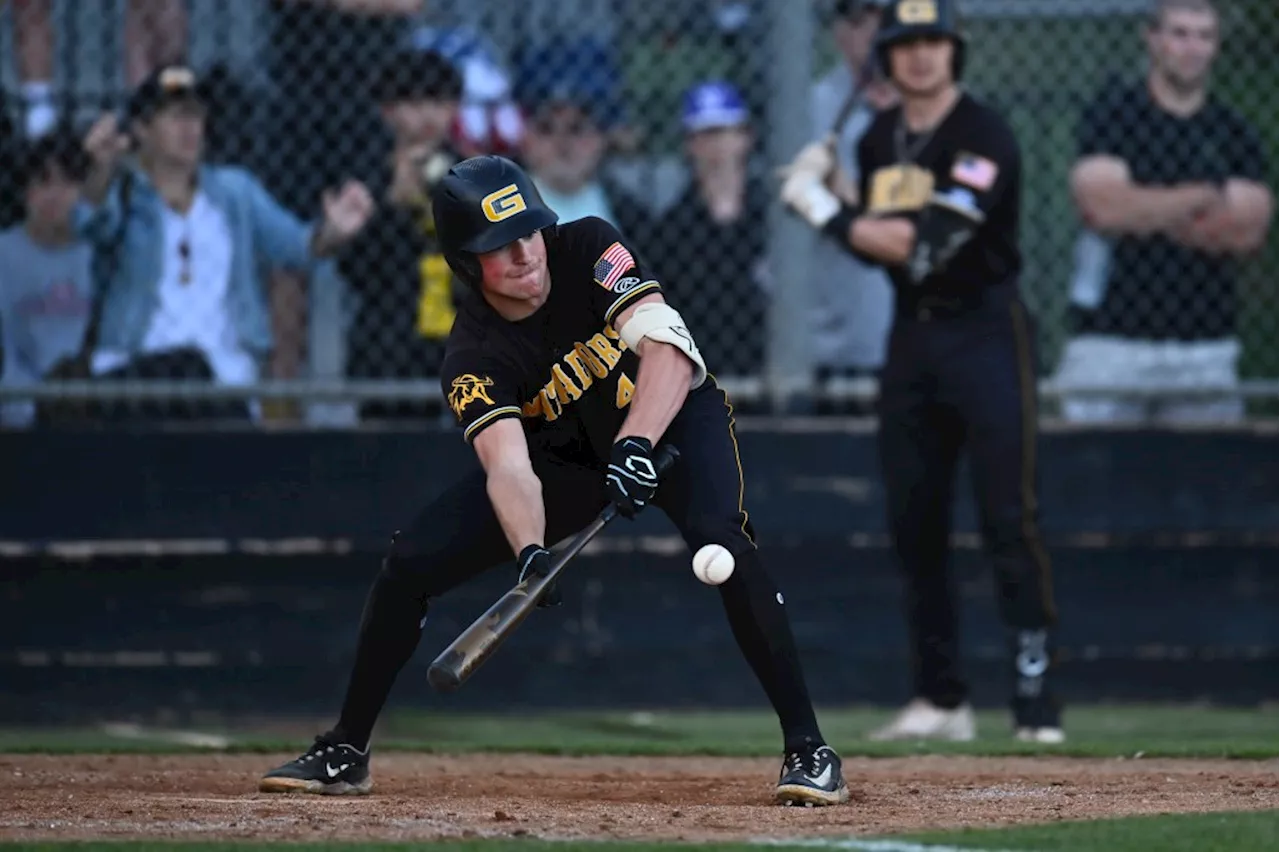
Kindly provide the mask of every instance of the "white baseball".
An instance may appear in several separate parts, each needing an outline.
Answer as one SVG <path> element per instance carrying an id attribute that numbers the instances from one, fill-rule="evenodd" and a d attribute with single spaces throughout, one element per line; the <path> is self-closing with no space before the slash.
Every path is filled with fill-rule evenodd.
<path id="1" fill-rule="evenodd" d="M 692 566 L 696 577 L 702 582 L 709 585 L 718 585 L 724 583 L 732 574 L 736 564 L 733 555 L 723 546 L 716 544 L 709 544 L 699 549 L 693 557 Z"/>

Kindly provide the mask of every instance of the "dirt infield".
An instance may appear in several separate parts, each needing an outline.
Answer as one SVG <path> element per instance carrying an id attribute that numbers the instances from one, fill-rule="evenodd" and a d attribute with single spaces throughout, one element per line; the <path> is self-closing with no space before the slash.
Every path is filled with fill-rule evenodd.
<path id="1" fill-rule="evenodd" d="M 276 796 L 255 792 L 260 772 L 294 755 L 61 756 L 0 754 L 0 838 L 33 840 L 137 838 L 321 840 L 399 840 L 494 836 L 531 836 L 553 838 L 708 840 L 862 835 L 1155 813 L 1276 808 L 1276 761 L 929 757 L 846 760 L 853 800 L 846 806 L 814 810 L 778 807 L 769 802 L 776 761 L 709 758 L 567 758 L 532 756 L 439 756 L 397 753 L 374 756 L 374 793 L 366 797 Z"/>

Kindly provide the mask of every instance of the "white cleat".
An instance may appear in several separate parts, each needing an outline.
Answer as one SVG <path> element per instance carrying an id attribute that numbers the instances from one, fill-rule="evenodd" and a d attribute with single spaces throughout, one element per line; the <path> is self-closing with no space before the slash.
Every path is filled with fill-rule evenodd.
<path id="1" fill-rule="evenodd" d="M 971 706 L 966 703 L 952 709 L 939 708 L 925 699 L 918 698 L 913 700 L 886 725 L 871 732 L 868 738 L 874 741 L 937 740 L 960 742 L 972 741 L 976 735 L 976 726 Z"/>
<path id="2" fill-rule="evenodd" d="M 1015 737 L 1018 741 L 1031 743 L 1046 744 L 1059 744 L 1064 743 L 1066 738 L 1063 729 L 1059 727 L 1041 727 L 1037 728 L 1021 727 L 1015 731 Z"/>

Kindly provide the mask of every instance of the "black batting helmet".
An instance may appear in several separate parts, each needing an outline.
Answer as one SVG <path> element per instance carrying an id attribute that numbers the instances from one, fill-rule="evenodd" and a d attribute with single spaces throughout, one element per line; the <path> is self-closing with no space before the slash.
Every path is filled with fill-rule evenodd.
<path id="1" fill-rule="evenodd" d="M 484 155 L 470 158 L 454 165 L 432 189 L 432 212 L 443 256 L 454 273 L 472 288 L 479 288 L 481 272 L 476 254 L 494 250 L 555 224 L 559 218 L 545 203 L 529 176 L 512 160 L 496 155 Z"/>
<path id="2" fill-rule="evenodd" d="M 876 37 L 875 47 L 881 67 L 886 77 L 892 76 L 888 51 L 893 45 L 921 37 L 948 37 L 954 44 L 953 78 L 959 80 L 963 71 L 966 40 L 961 28 L 956 0 L 894 0 L 885 8 Z"/>

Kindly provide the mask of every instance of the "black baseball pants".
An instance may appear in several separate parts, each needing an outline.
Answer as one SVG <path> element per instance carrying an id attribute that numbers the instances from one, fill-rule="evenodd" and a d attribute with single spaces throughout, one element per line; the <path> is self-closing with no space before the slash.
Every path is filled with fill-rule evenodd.
<path id="1" fill-rule="evenodd" d="M 719 589 L 734 637 L 777 712 L 788 749 L 821 739 L 806 687 L 781 593 L 759 559 L 752 526 L 743 505 L 743 483 L 731 408 L 724 393 L 710 380 L 690 395 L 662 439 L 679 449 L 680 459 L 664 478 L 653 500 L 674 524 L 692 552 L 708 543 L 720 543 L 736 556 L 736 570 Z M 366 743 L 396 677 L 415 650 L 430 600 L 487 570 L 514 558 L 487 494 L 484 472 L 475 472 L 439 496 L 396 535 L 371 589 L 364 613 L 356 656 L 337 733 L 360 748 Z M 542 453 L 532 458 L 543 487 L 548 543 L 559 542 L 589 523 L 606 504 L 603 470 L 567 462 Z"/>
<path id="2" fill-rule="evenodd" d="M 982 305 L 948 313 L 944 307 L 899 312 L 890 339 L 879 399 L 879 448 L 892 538 L 904 577 L 915 695 L 952 708 L 967 699 L 968 688 L 961 674 L 956 600 L 947 573 L 954 480 L 961 451 L 968 450 L 984 546 L 994 564 L 999 613 L 1008 629 L 1011 649 L 1013 705 L 1022 725 L 1057 725 L 1047 681 L 1052 655 L 1052 629 L 1056 622 L 1049 561 L 1039 533 L 1036 469 L 1037 407 L 1034 333 L 1031 318 L 1018 298 L 993 299 Z"/>

